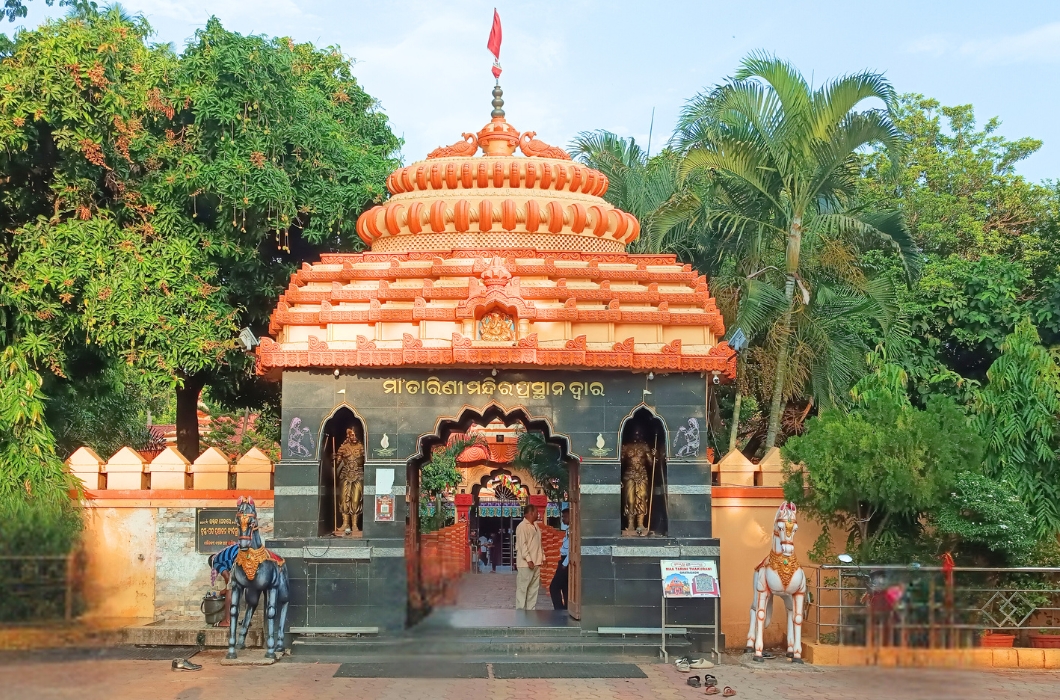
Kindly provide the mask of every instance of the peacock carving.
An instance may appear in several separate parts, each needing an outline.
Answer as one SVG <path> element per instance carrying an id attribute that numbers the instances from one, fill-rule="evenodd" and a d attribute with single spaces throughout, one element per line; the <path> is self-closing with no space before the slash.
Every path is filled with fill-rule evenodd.
<path id="1" fill-rule="evenodd" d="M 475 134 L 465 132 L 462 135 L 463 140 L 455 143 L 449 146 L 444 146 L 437 148 L 429 153 L 427 159 L 464 156 L 468 157 L 475 155 L 478 149 L 478 142 Z"/>
<path id="2" fill-rule="evenodd" d="M 541 157 L 567 160 L 571 160 L 570 155 L 561 148 L 555 147 L 535 138 L 536 132 L 530 131 L 522 134 L 520 138 L 519 146 L 524 155 L 531 157 Z"/>

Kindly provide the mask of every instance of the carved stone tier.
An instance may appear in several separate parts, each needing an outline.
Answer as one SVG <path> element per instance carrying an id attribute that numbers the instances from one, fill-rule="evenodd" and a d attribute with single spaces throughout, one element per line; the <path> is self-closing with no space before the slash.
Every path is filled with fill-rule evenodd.
<path id="1" fill-rule="evenodd" d="M 258 351 L 258 372 L 267 373 L 286 367 L 331 367 L 473 365 L 628 368 L 718 372 L 726 381 L 735 375 L 735 355 L 723 341 L 724 323 L 703 277 L 671 255 L 629 255 L 624 248 L 639 237 L 639 221 L 602 199 L 608 188 L 607 177 L 537 138 L 535 132 L 521 133 L 498 115 L 476 134 L 464 133 L 462 141 L 434 150 L 428 159 L 397 170 L 386 180 L 391 199 L 361 214 L 356 229 L 370 249 L 365 253 L 328 255 L 296 272 L 270 321 L 271 339 L 263 339 Z"/>

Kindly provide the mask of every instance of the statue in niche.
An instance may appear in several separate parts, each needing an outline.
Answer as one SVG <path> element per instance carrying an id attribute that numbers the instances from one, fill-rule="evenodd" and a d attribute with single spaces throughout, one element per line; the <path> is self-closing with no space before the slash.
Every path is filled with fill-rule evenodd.
<path id="1" fill-rule="evenodd" d="M 623 444 L 621 450 L 623 514 L 627 531 L 636 530 L 637 534 L 643 536 L 648 533 L 647 521 L 649 509 L 650 486 L 656 458 L 656 449 L 645 440 L 643 429 L 638 426 L 633 428 L 629 441 Z"/>
<path id="2" fill-rule="evenodd" d="M 486 341 L 511 341 L 515 340 L 515 329 L 513 320 L 509 315 L 496 311 L 484 315 L 480 322 L 480 339 Z"/>
<path id="3" fill-rule="evenodd" d="M 345 534 L 351 534 L 362 511 L 365 453 L 364 446 L 359 442 L 355 431 L 350 427 L 346 432 L 346 439 L 339 448 L 337 454 L 337 477 L 341 487 L 339 509 L 342 516 L 341 528 Z"/>

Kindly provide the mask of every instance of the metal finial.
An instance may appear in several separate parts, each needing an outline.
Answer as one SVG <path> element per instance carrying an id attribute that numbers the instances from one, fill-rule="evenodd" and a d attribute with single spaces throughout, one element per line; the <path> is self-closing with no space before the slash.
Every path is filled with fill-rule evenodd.
<path id="1" fill-rule="evenodd" d="M 494 108 L 491 113 L 491 117 L 495 118 L 499 117 L 503 118 L 505 115 L 503 108 L 504 102 L 502 98 L 503 91 L 498 82 L 493 89 L 492 93 L 493 95 L 492 105 Z"/>

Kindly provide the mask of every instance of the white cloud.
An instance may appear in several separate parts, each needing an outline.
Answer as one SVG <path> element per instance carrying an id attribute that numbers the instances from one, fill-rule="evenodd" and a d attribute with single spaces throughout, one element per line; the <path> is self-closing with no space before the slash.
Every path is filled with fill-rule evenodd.
<path id="1" fill-rule="evenodd" d="M 1060 61 L 1060 21 L 1037 27 L 1026 32 L 979 39 L 960 40 L 952 36 L 939 34 L 926 35 L 910 43 L 907 48 L 911 53 L 923 53 L 939 56 L 949 55 L 983 64 L 1002 65 L 1025 63 L 1050 63 Z"/>

